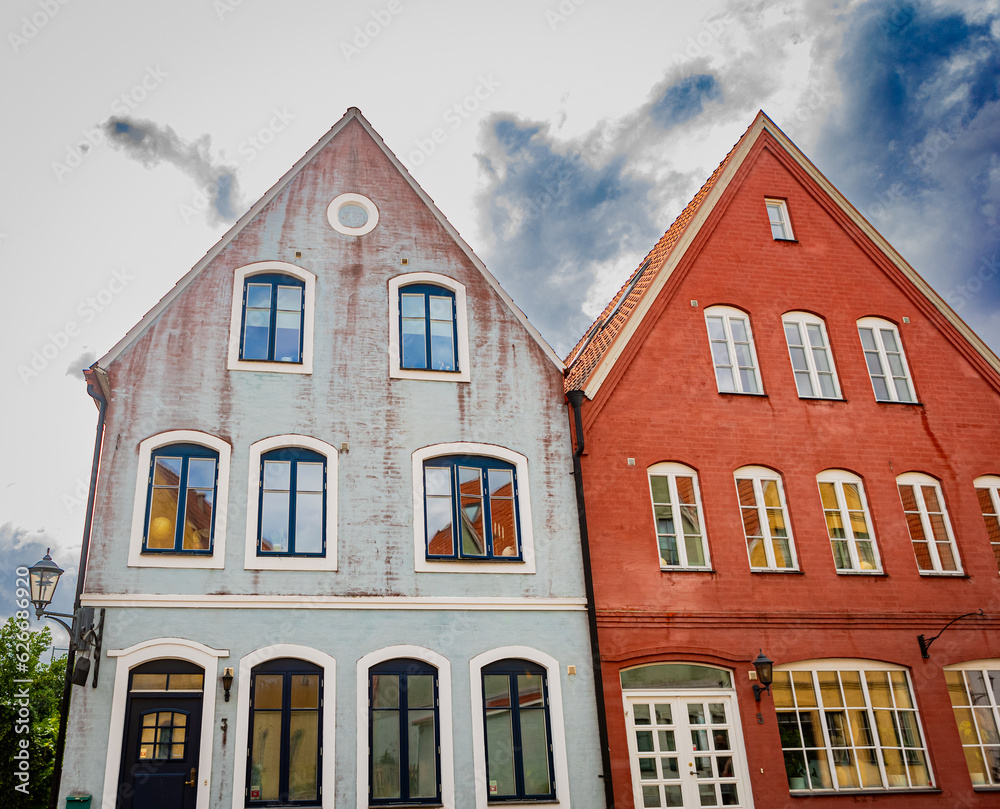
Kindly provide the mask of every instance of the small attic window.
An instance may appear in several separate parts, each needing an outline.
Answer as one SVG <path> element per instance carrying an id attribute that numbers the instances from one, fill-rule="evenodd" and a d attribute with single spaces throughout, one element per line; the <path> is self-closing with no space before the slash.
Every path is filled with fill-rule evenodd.
<path id="1" fill-rule="evenodd" d="M 765 202 L 773 240 L 794 241 L 794 237 L 792 231 L 788 215 L 787 204 L 784 200 L 772 199 L 766 199 Z"/>
<path id="2" fill-rule="evenodd" d="M 373 202 L 365 196 L 354 193 L 346 193 L 338 196 L 328 205 L 327 218 L 334 230 L 344 235 L 359 236 L 369 233 L 377 226 L 379 219 L 379 211 Z"/>

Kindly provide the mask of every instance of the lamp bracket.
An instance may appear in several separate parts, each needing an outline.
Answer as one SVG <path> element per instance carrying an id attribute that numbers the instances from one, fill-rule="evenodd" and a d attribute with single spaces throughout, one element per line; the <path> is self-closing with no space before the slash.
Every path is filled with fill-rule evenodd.
<path id="1" fill-rule="evenodd" d="M 770 694 L 770 683 L 764 686 L 754 683 L 752 687 L 756 702 L 759 703 L 761 700 L 761 695 L 766 692 L 766 693 Z"/>
<path id="2" fill-rule="evenodd" d="M 926 640 L 923 634 L 918 635 L 918 641 L 921 652 L 922 658 L 929 659 L 929 650 L 932 643 L 936 640 L 954 623 L 964 618 L 976 615 L 981 616 L 985 614 L 981 608 L 977 611 L 968 613 L 959 616 L 953 619 L 946 624 L 939 633 L 929 640 Z"/>

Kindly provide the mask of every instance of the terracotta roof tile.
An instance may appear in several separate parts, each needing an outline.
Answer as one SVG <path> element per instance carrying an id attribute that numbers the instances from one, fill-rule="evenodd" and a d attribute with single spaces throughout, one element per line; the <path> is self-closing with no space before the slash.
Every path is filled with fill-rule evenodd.
<path id="1" fill-rule="evenodd" d="M 566 358 L 567 372 L 565 378 L 565 391 L 582 390 L 591 375 L 638 305 L 674 246 L 678 241 L 715 184 L 745 136 L 746 131 L 649 253 Z"/>

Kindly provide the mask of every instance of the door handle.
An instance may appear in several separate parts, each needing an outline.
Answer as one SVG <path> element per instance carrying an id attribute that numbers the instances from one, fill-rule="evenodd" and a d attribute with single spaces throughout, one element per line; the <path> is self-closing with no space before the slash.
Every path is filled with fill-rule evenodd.
<path id="1" fill-rule="evenodd" d="M 189 774 L 189 779 L 184 782 L 186 786 L 195 786 L 196 772 L 196 768 L 192 767 Z"/>

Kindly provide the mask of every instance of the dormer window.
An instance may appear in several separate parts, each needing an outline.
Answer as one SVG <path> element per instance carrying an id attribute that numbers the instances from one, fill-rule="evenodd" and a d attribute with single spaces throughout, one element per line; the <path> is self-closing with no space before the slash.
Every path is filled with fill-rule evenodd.
<path id="1" fill-rule="evenodd" d="M 794 241 L 794 239 L 788 215 L 787 204 L 784 200 L 770 199 L 766 199 L 765 203 L 772 235 L 774 240 Z"/>

